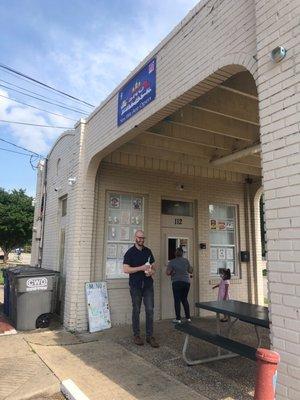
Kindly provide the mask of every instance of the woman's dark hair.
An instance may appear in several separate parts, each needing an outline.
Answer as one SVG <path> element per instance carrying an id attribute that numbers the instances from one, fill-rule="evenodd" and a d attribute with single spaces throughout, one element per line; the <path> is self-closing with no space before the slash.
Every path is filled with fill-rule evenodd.
<path id="1" fill-rule="evenodd" d="M 179 248 L 176 248 L 175 253 L 175 257 L 182 257 L 183 255 L 183 249 L 181 247 L 177 247 Z"/>
<path id="2" fill-rule="evenodd" d="M 224 269 L 223 271 L 225 279 L 228 280 L 232 279 L 231 278 L 231 273 L 230 269 Z"/>

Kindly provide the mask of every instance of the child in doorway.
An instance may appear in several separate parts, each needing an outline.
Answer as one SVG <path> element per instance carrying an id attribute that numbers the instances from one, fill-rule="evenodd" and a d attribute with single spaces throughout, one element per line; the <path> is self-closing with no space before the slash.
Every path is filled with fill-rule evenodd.
<path id="1" fill-rule="evenodd" d="M 230 283 L 231 275 L 230 269 L 221 269 L 220 272 L 221 279 L 219 284 L 214 286 L 213 289 L 218 288 L 219 288 L 218 293 L 218 301 L 224 301 L 229 300 L 229 287 Z M 227 322 L 228 318 L 224 316 L 221 320 L 221 322 Z"/>

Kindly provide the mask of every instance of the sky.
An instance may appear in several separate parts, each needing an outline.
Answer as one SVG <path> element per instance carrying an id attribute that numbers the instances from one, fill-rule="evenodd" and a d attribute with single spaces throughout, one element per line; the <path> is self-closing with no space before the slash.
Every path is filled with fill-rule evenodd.
<path id="1" fill-rule="evenodd" d="M 197 0 L 45 0 L 2 0 L 0 9 L 0 186 L 8 190 L 23 188 L 27 194 L 34 196 L 35 190 L 37 156 L 32 158 L 28 156 L 26 151 L 3 142 L 3 139 L 43 156 L 47 155 L 53 143 L 63 131 L 60 127 L 71 128 L 78 119 L 90 113 L 94 108 L 70 99 L 55 92 L 44 88 L 9 71 L 2 66 L 6 66 L 96 106 L 100 104 L 110 93 L 185 16 L 198 2 Z M 11 121 L 52 126 L 49 128 L 15 124 L 1 121 Z M 43 111 L 28 107 L 28 105 L 43 109 Z M 6 151 L 2 149 L 20 152 L 21 154 Z M 50 114 L 46 110 L 57 115 Z"/>

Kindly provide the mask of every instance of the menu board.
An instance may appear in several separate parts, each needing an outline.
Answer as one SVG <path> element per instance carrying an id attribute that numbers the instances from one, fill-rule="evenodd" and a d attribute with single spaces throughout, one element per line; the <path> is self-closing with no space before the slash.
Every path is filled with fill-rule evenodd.
<path id="1" fill-rule="evenodd" d="M 111 327 L 110 313 L 108 301 L 108 296 L 106 282 L 90 282 L 85 284 L 86 295 L 88 315 L 89 331 L 90 333 L 100 331 Z"/>

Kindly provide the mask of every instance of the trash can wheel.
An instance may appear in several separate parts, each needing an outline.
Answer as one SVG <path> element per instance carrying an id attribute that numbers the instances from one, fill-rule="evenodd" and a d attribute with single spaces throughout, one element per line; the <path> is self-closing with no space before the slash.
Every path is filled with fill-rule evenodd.
<path id="1" fill-rule="evenodd" d="M 49 326 L 51 318 L 51 315 L 49 314 L 41 314 L 36 320 L 36 328 L 47 328 Z"/>

